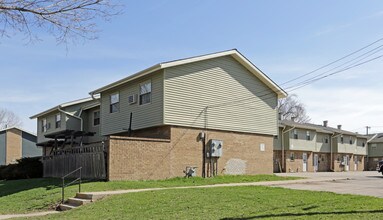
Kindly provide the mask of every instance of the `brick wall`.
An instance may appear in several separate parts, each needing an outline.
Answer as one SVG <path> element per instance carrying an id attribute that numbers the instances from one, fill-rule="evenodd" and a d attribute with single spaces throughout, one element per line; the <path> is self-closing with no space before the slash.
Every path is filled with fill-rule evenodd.
<path id="1" fill-rule="evenodd" d="M 376 168 L 378 161 L 383 160 L 383 157 L 369 157 L 367 161 L 367 167 L 366 169 L 370 171 L 375 171 L 376 169 Z"/>
<path id="2" fill-rule="evenodd" d="M 136 137 L 118 137 L 114 136 L 110 137 L 109 156 L 109 180 L 118 180 L 127 179 L 131 180 L 144 179 L 161 179 L 179 176 L 184 176 L 183 172 L 187 166 L 197 166 L 197 176 L 202 175 L 202 144 L 199 140 L 200 129 L 177 127 L 170 127 L 170 139 L 152 139 Z M 218 174 L 271 174 L 273 171 L 273 136 L 221 131 L 208 131 L 206 140 L 213 139 L 223 140 L 223 156 L 217 160 L 217 168 Z M 262 152 L 259 145 L 264 144 L 265 148 Z M 144 136 L 144 131 L 141 131 L 141 135 Z"/>
<path id="3" fill-rule="evenodd" d="M 7 131 L 6 144 L 6 164 L 15 163 L 18 158 L 19 160 L 22 156 L 22 131 L 21 131 L 17 129 L 11 129 Z"/>

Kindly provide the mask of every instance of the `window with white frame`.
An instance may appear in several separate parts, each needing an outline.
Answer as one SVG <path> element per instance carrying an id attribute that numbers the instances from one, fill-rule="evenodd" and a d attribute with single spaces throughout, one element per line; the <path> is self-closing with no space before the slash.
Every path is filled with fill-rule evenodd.
<path id="1" fill-rule="evenodd" d="M 324 143 L 326 143 L 326 145 L 329 141 L 329 137 L 325 137 L 324 139 Z"/>
<path id="2" fill-rule="evenodd" d="M 56 114 L 55 117 L 55 128 L 58 129 L 56 128 L 61 128 L 61 114 L 59 113 L 60 114 Z"/>
<path id="3" fill-rule="evenodd" d="M 352 137 L 350 137 L 349 142 L 349 144 L 353 144 L 353 140 Z"/>
<path id="4" fill-rule="evenodd" d="M 93 126 L 98 126 L 100 123 L 100 111 L 94 111 L 93 114 Z"/>
<path id="5" fill-rule="evenodd" d="M 151 102 L 151 94 L 152 90 L 151 85 L 151 81 L 140 84 L 140 89 L 139 104 L 141 105 L 146 104 Z"/>
<path id="6" fill-rule="evenodd" d="M 306 140 L 311 140 L 310 131 L 306 131 Z"/>
<path id="7" fill-rule="evenodd" d="M 46 132 L 47 130 L 47 122 L 46 118 L 43 118 L 41 121 L 41 130 L 42 132 Z"/>
<path id="8" fill-rule="evenodd" d="M 296 129 L 293 130 L 293 135 L 294 139 L 298 139 L 298 133 Z"/>
<path id="9" fill-rule="evenodd" d="M 119 93 L 115 93 L 115 94 L 110 95 L 110 113 L 118 112 L 119 110 Z"/>
<path id="10" fill-rule="evenodd" d="M 342 136 L 341 135 L 340 140 L 341 144 L 345 143 L 344 142 L 344 137 Z"/>

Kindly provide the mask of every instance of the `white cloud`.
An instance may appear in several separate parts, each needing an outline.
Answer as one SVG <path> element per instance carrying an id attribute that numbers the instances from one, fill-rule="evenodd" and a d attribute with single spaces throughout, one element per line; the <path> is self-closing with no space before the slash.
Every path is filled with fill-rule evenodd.
<path id="1" fill-rule="evenodd" d="M 312 119 L 312 123 L 321 124 L 323 120 L 328 120 L 330 125 L 334 127 L 339 124 L 343 125 L 344 129 L 365 133 L 364 127 L 368 125 L 371 126 L 383 126 L 383 118 L 380 117 L 383 107 L 383 103 L 379 94 L 383 92 L 383 88 L 365 87 L 336 87 L 324 88 L 309 86 L 295 92 L 306 106 L 308 114 Z"/>

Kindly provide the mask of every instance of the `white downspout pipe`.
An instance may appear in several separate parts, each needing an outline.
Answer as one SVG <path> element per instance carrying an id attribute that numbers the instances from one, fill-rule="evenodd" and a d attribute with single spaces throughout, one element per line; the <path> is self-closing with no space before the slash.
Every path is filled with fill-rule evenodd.
<path id="1" fill-rule="evenodd" d="M 365 147 L 366 147 L 366 152 L 367 156 L 366 158 L 367 162 L 365 162 L 365 171 L 366 169 L 368 170 L 369 154 L 369 144 L 368 146 L 369 142 L 370 142 L 377 137 L 378 134 L 375 134 L 374 136 L 367 140 Z"/>
<path id="2" fill-rule="evenodd" d="M 333 171 L 334 171 L 334 168 L 333 163 L 334 165 L 333 156 L 333 147 L 332 142 L 333 138 L 335 138 L 343 134 L 340 133 L 337 135 L 336 136 L 334 132 L 331 136 L 330 143 L 330 161 L 331 159 L 330 170 Z"/>
<path id="3" fill-rule="evenodd" d="M 294 125 L 291 129 L 285 131 L 286 127 L 287 126 L 285 126 L 282 131 L 282 172 L 284 168 L 285 170 L 285 147 L 284 138 L 284 134 L 296 128 L 295 127 Z"/>
<path id="4" fill-rule="evenodd" d="M 78 119 L 80 120 L 80 130 L 83 131 L 83 119 L 80 117 L 82 115 L 83 109 L 81 108 L 79 115 L 79 116 L 77 116 L 71 113 L 65 111 L 61 109 L 60 105 L 58 108 L 58 112 L 59 111 L 65 114 Z"/>

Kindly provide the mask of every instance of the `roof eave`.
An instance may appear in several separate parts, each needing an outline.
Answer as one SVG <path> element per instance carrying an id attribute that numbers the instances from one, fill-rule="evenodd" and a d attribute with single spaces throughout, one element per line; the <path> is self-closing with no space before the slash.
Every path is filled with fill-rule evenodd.
<path id="1" fill-rule="evenodd" d="M 56 106 L 45 111 L 37 114 L 30 117 L 28 118 L 33 119 L 38 118 L 44 115 L 54 112 L 56 110 L 57 110 L 63 106 L 59 105 L 57 106 Z"/>
<path id="2" fill-rule="evenodd" d="M 117 81 L 100 88 L 90 92 L 89 94 L 92 96 L 96 94 L 98 94 L 104 91 L 114 88 L 132 80 L 133 80 L 159 70 L 162 69 L 162 65 L 160 64 L 158 64 L 141 71 L 129 76 Z"/>

